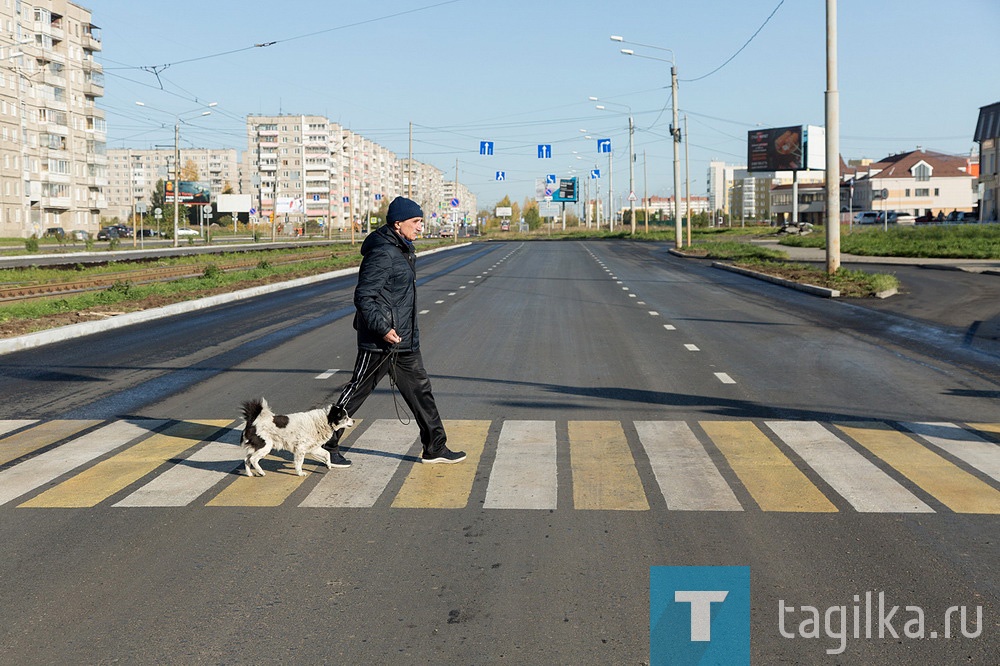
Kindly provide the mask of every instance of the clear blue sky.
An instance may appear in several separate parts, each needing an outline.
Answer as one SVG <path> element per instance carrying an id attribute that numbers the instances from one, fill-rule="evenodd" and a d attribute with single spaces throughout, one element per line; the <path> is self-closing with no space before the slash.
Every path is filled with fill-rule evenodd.
<path id="1" fill-rule="evenodd" d="M 454 175 L 477 194 L 482 209 L 506 195 L 519 202 L 534 195 L 534 180 L 549 173 L 585 176 L 596 164 L 607 176 L 607 158 L 596 153 L 596 137 L 613 139 L 615 191 L 624 194 L 628 183 L 627 105 L 635 118 L 636 191 L 642 197 L 644 152 L 649 193 L 667 197 L 673 191 L 669 63 L 625 56 L 611 37 L 673 49 L 679 74 L 679 107 L 688 115 L 692 194 L 704 194 L 709 160 L 745 164 L 748 129 L 824 122 L 825 58 L 825 0 L 680 0 L 537 2 L 526 0 L 418 0 L 275 2 L 252 0 L 170 1 L 84 0 L 102 34 L 107 93 L 100 104 L 107 112 L 109 148 L 173 145 L 173 113 L 193 118 L 181 129 L 183 146 L 246 148 L 246 114 L 321 114 L 406 157 L 408 123 L 414 123 L 414 157 Z M 841 151 L 845 158 L 879 157 L 916 148 L 967 155 L 980 107 L 1000 100 L 1000 46 L 994 36 L 1000 21 L 998 0 L 839 0 L 839 84 L 841 111 Z M 199 103 L 218 102 L 211 116 L 196 119 Z M 670 53 L 624 44 L 638 53 L 669 59 Z M 480 140 L 495 142 L 494 156 L 479 156 Z M 552 159 L 537 159 L 537 144 L 552 144 Z M 730 63 L 710 74 L 743 47 L 774 11 L 773 17 Z M 589 95 L 609 102 L 605 111 L 597 110 Z M 506 171 L 507 182 L 495 182 L 496 170 Z"/>

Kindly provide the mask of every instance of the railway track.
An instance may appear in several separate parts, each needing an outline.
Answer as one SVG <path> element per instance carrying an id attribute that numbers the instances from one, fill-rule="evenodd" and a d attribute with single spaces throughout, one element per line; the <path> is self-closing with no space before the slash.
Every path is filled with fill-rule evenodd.
<path id="1" fill-rule="evenodd" d="M 207 266 L 214 265 L 220 270 L 228 272 L 251 269 L 259 265 L 261 260 L 257 259 L 238 259 L 221 262 L 208 260 L 195 264 L 180 266 L 144 267 L 131 270 L 95 275 L 76 280 L 29 283 L 0 287 L 0 303 L 7 304 L 102 290 L 119 283 L 145 284 L 197 277 L 203 275 Z M 328 250 L 284 256 L 276 256 L 265 260 L 272 265 L 301 263 L 331 256 L 331 252 Z"/>

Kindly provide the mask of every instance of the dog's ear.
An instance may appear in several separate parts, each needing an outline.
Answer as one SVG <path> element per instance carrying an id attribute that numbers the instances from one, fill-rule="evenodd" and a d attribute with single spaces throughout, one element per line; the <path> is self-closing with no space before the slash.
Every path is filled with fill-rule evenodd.
<path id="1" fill-rule="evenodd" d="M 262 397 L 260 402 L 263 410 L 270 410 L 270 408 L 265 398 Z"/>

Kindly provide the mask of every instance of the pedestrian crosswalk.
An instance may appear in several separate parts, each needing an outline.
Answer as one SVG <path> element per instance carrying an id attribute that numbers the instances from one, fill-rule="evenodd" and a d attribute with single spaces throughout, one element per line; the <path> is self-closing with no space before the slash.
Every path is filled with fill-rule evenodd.
<path id="1" fill-rule="evenodd" d="M 842 422 L 755 420 L 571 421 L 535 420 L 446 420 L 450 447 L 467 451 L 468 459 L 460 465 L 421 465 L 417 426 L 387 419 L 359 420 L 343 442 L 354 464 L 349 470 L 329 470 L 307 460 L 305 477 L 296 476 L 288 454 L 273 454 L 263 461 L 266 477 L 242 477 L 242 453 L 238 445 L 242 422 L 227 419 L 24 420 L 0 421 L 0 505 L 7 509 L 178 507 L 182 506 L 433 509 L 629 511 L 839 513 L 921 513 L 1000 514 L 1000 423 Z"/>

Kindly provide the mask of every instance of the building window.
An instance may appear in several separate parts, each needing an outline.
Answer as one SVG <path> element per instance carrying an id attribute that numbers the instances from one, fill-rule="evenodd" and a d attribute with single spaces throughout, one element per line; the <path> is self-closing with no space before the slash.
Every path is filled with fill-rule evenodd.
<path id="1" fill-rule="evenodd" d="M 914 167 L 913 174 L 916 181 L 920 182 L 929 180 L 931 176 L 931 170 L 928 165 L 921 163 Z"/>
<path id="2" fill-rule="evenodd" d="M 905 197 L 910 197 L 910 189 L 905 189 Z"/>
<path id="3" fill-rule="evenodd" d="M 922 189 L 918 188 L 919 189 L 915 189 L 915 197 L 925 197 L 930 196 L 930 190 L 927 188 Z"/>

